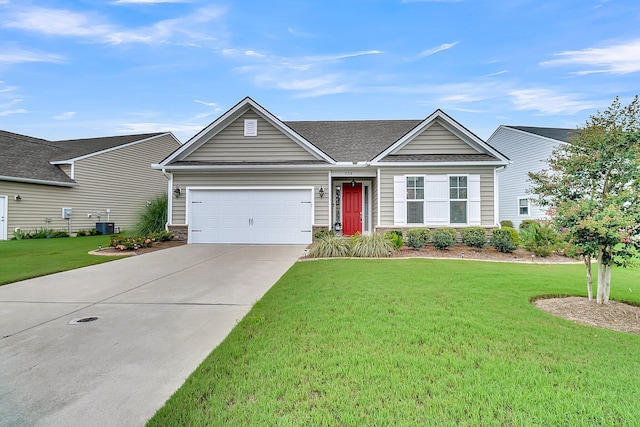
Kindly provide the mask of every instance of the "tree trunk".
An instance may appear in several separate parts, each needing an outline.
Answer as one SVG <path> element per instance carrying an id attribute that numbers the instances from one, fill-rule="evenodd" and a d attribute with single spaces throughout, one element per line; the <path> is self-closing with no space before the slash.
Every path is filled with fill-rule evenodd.
<path id="1" fill-rule="evenodd" d="M 596 302 L 599 304 L 606 304 L 609 302 L 610 284 L 611 271 L 612 265 L 605 265 L 603 262 L 603 254 L 601 249 L 598 254 L 598 272 L 597 295 Z"/>
<path id="2" fill-rule="evenodd" d="M 589 255 L 584 255 L 584 261 L 586 270 L 587 282 L 588 300 L 591 301 L 593 300 L 593 281 L 591 263 L 591 256 Z"/>

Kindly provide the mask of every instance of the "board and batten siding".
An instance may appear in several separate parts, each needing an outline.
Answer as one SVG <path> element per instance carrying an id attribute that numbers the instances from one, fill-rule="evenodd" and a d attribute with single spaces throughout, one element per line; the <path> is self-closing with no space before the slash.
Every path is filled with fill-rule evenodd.
<path id="1" fill-rule="evenodd" d="M 437 122 L 430 126 L 410 141 L 398 151 L 393 153 L 399 155 L 416 155 L 428 153 L 429 154 L 478 154 L 477 150 L 467 144 Z"/>
<path id="2" fill-rule="evenodd" d="M 487 142 L 492 146 L 507 156 L 513 162 L 504 169 L 498 172 L 499 202 L 499 220 L 511 220 L 517 230 L 523 219 L 538 219 L 546 217 L 546 208 L 542 208 L 530 202 L 529 215 L 519 215 L 518 199 L 522 197 L 535 197 L 526 192 L 529 187 L 528 172 L 538 172 L 547 166 L 545 161 L 551 154 L 553 149 L 559 145 L 561 141 L 556 141 L 508 128 L 501 127 Z"/>
<path id="3" fill-rule="evenodd" d="M 481 226 L 494 226 L 494 167 L 490 166 L 443 166 L 441 167 L 393 167 L 381 169 L 380 188 L 380 222 L 379 227 L 390 227 L 394 226 L 394 176 L 415 175 L 480 175 L 480 194 L 481 200 L 480 204 Z"/>
<path id="4" fill-rule="evenodd" d="M 312 171 L 279 171 L 275 172 L 255 171 L 202 172 L 173 172 L 173 185 L 182 189 L 202 187 L 297 187 L 314 187 L 314 226 L 329 226 L 329 203 L 331 198 L 326 195 L 321 199 L 319 195 L 319 188 L 323 187 L 327 193 L 328 172 Z M 186 225 L 186 194 L 172 200 L 172 225 Z"/>
<path id="5" fill-rule="evenodd" d="M 206 161 L 210 162 L 237 161 L 257 162 L 318 160 L 297 143 L 285 135 L 253 111 L 249 110 L 184 159 L 186 161 Z M 244 119 L 257 119 L 257 136 L 244 136 Z"/>
<path id="6" fill-rule="evenodd" d="M 73 217 L 71 221 L 72 231 L 94 228 L 97 221 L 97 212 L 101 212 L 100 222 L 107 222 L 106 208 L 110 209 L 109 220 L 121 229 L 130 229 L 135 225 L 139 211 L 144 208 L 147 202 L 158 196 L 166 194 L 168 186 L 167 180 L 160 171 L 151 169 L 151 164 L 160 161 L 179 146 L 176 140 L 168 134 L 147 141 L 114 150 L 76 161 L 74 167 L 76 187 L 65 187 L 4 181 L 0 181 L 0 195 L 8 195 L 8 213 L 7 224 L 8 238 L 11 238 L 16 227 L 25 232 L 41 228 L 68 231 L 68 223 L 61 215 L 63 206 L 73 208 Z M 22 200 L 15 202 L 14 197 L 19 194 Z"/>

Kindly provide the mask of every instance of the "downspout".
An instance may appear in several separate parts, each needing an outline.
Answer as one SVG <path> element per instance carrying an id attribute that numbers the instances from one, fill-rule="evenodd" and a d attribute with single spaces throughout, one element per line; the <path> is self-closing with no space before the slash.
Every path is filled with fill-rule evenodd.
<path id="1" fill-rule="evenodd" d="M 167 178 L 168 182 L 167 193 L 168 203 L 167 222 L 164 229 L 168 231 L 168 227 L 172 222 L 173 199 L 172 194 L 173 196 L 173 175 L 166 172 L 165 168 L 162 168 L 161 173 Z"/>
<path id="2" fill-rule="evenodd" d="M 381 187 L 381 170 L 378 166 L 377 171 L 377 186 L 376 184 L 377 190 L 376 188 L 377 196 L 377 221 L 376 230 L 380 227 L 381 211 L 381 193 L 380 195 Z"/>
<path id="3" fill-rule="evenodd" d="M 494 223 L 500 230 L 501 226 L 499 219 L 499 196 L 498 173 L 506 169 L 506 165 L 501 167 L 494 169 Z"/>

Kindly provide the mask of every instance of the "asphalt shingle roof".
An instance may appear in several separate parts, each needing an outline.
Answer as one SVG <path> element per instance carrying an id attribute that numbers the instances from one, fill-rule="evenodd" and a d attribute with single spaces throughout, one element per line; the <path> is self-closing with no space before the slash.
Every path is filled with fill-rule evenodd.
<path id="1" fill-rule="evenodd" d="M 53 161 L 62 161 L 72 159 L 154 136 L 161 133 L 83 139 L 60 141 L 50 141 L 4 131 L 0 131 L 0 176 L 23 179 L 73 184 L 75 182 L 57 166 L 49 163 Z"/>
<path id="2" fill-rule="evenodd" d="M 567 142 L 575 135 L 577 129 L 558 128 L 538 127 L 516 126 L 506 126 L 506 127 L 537 135 L 540 136 L 560 141 Z"/>
<path id="3" fill-rule="evenodd" d="M 71 159 L 123 145 L 163 134 L 161 133 L 149 133 L 147 134 L 127 135 L 92 138 L 55 141 L 49 143 L 52 145 L 60 148 L 63 150 L 57 158 L 50 159 L 53 161 L 58 161 Z"/>
<path id="4" fill-rule="evenodd" d="M 336 161 L 343 162 L 366 161 L 371 160 L 405 135 L 423 121 L 419 120 L 364 120 L 362 121 L 289 121 L 283 122 L 288 126 L 313 144 Z"/>
<path id="5" fill-rule="evenodd" d="M 385 162 L 467 162 L 490 161 L 496 161 L 497 158 L 488 154 L 419 154 L 417 155 L 388 155 L 382 160 Z"/>

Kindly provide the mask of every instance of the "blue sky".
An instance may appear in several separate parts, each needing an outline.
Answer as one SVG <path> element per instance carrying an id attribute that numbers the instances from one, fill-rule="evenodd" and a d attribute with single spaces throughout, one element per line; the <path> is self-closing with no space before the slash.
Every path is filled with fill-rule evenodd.
<path id="1" fill-rule="evenodd" d="M 626 103 L 640 90 L 640 3 L 636 0 L 507 0 L 503 1 L 463 0 L 314 1 L 294 0 L 244 1 L 165 0 L 0 0 L 0 129 L 53 140 L 170 130 L 183 142 L 248 95 L 282 120 L 421 119 L 440 108 L 485 140 L 500 124 L 575 128 L 596 111 L 605 109 L 617 95 Z"/>

